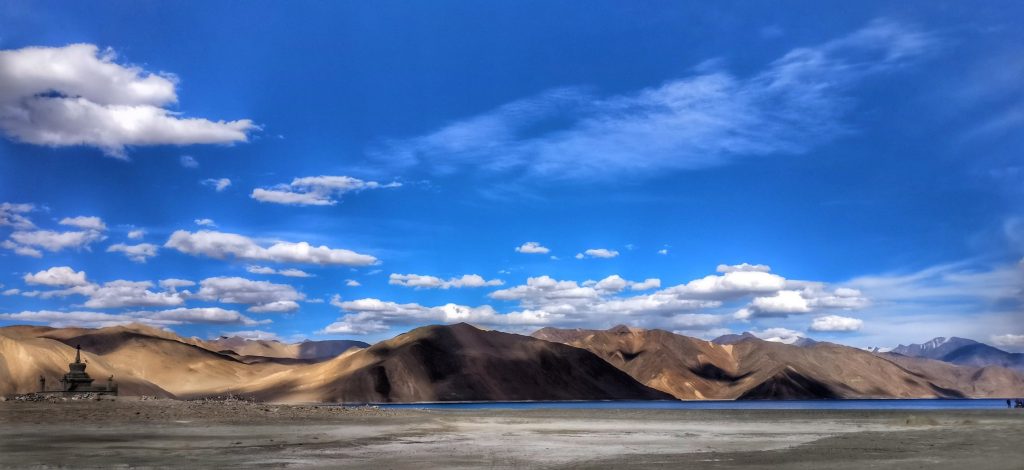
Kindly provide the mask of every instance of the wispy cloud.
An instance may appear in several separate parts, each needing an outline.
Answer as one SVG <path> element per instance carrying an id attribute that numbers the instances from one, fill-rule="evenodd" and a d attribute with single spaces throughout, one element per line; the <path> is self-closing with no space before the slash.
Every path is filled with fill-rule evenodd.
<path id="1" fill-rule="evenodd" d="M 337 204 L 341 196 L 347 193 L 373 189 L 402 187 L 402 183 L 394 182 L 384 184 L 374 181 L 366 181 L 348 176 L 329 176 L 322 175 L 308 177 L 296 178 L 289 184 L 278 185 L 270 188 L 255 188 L 249 196 L 257 201 L 286 205 L 309 206 L 324 206 Z"/>
<path id="2" fill-rule="evenodd" d="M 210 178 L 201 181 L 201 184 L 212 187 L 218 192 L 221 192 L 227 189 L 233 182 L 228 178 Z"/>
<path id="3" fill-rule="evenodd" d="M 415 138 L 390 142 L 373 153 L 400 165 L 423 165 L 440 174 L 470 168 L 492 173 L 518 172 L 530 176 L 558 179 L 604 179 L 676 169 L 694 169 L 723 164 L 735 158 L 800 153 L 851 130 L 840 119 L 852 103 L 845 92 L 867 76 L 899 66 L 927 51 L 934 41 L 929 35 L 892 21 L 876 20 L 856 32 L 816 46 L 793 49 L 752 76 L 740 77 L 723 70 L 700 73 L 630 93 L 600 97 L 579 88 L 558 89 L 519 100 Z"/>

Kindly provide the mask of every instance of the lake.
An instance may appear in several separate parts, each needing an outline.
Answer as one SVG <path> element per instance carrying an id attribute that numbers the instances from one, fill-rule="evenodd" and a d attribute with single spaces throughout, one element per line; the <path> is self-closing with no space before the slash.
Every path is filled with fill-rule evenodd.
<path id="1" fill-rule="evenodd" d="M 714 400 L 692 401 L 543 401 L 521 402 L 459 402 L 383 404 L 377 404 L 384 408 L 404 408 L 461 410 L 494 409 L 661 409 L 675 410 L 679 409 L 708 410 L 720 409 L 727 410 L 815 410 L 938 410 L 1003 409 L 1007 408 L 1005 399 L 877 399 L 873 400 L 849 399 L 847 400 L 794 400 L 722 401 Z M 1016 410 L 1023 414 L 1024 410 Z"/>

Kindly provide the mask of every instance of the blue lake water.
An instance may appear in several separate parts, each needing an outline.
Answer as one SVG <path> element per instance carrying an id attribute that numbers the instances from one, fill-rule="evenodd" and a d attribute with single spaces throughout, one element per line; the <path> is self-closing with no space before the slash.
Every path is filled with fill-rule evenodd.
<path id="1" fill-rule="evenodd" d="M 458 410 L 501 409 L 522 410 L 545 409 L 605 409 L 616 410 L 627 409 L 680 410 L 774 410 L 947 410 L 998 409 L 1007 409 L 1006 399 L 918 399 L 854 400 L 795 400 L 773 401 L 577 401 L 523 402 L 459 402 L 425 403 L 379 404 L 383 408 L 404 408 Z M 1024 410 L 1009 410 L 1024 413 Z"/>

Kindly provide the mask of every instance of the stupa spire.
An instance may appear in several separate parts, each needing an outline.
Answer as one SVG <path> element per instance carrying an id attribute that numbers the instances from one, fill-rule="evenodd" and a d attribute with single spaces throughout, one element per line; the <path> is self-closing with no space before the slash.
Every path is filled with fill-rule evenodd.
<path id="1" fill-rule="evenodd" d="M 80 355 L 80 351 L 81 349 L 80 345 L 77 345 L 76 348 L 76 354 L 75 363 L 81 363 Z"/>

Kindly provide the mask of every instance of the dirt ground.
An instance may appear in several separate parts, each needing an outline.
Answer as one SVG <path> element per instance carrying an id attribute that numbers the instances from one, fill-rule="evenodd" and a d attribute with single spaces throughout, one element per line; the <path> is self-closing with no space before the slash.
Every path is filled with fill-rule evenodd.
<path id="1" fill-rule="evenodd" d="M 74 467 L 125 468 L 183 467 L 208 468 L 299 467 L 425 469 L 430 468 L 674 468 L 718 469 L 776 467 L 806 469 L 889 468 L 1024 469 L 1024 410 L 942 411 L 651 410 L 475 410 L 469 411 L 355 408 L 306 405 L 275 405 L 241 402 L 186 402 L 166 400 L 142 400 L 122 397 L 115 400 L 62 402 L 0 402 L 0 468 Z"/>

